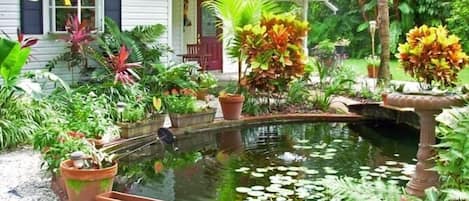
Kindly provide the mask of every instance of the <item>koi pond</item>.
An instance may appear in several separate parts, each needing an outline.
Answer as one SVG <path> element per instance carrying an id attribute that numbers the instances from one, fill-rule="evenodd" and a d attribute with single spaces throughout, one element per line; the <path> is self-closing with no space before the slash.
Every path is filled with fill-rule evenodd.
<path id="1" fill-rule="evenodd" d="M 415 155 L 417 150 L 418 130 L 390 125 L 331 123 L 300 123 L 296 124 L 268 125 L 237 129 L 222 130 L 215 133 L 202 133 L 182 136 L 178 136 L 176 144 L 171 147 L 162 148 L 160 144 L 144 148 L 120 162 L 120 167 L 113 190 L 169 201 L 200 201 L 277 200 L 331 200 L 323 194 L 324 186 L 319 182 L 322 178 L 347 176 L 371 180 L 378 179 L 404 186 L 410 178 L 415 168 Z"/>

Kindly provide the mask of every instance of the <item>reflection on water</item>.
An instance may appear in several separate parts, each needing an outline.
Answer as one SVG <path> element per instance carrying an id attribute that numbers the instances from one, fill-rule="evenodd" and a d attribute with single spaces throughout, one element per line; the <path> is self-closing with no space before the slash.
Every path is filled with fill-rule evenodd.
<path id="1" fill-rule="evenodd" d="M 163 156 L 151 153 L 152 147 L 142 151 L 156 157 L 136 158 L 129 157 L 128 161 L 120 163 L 119 175 L 116 179 L 115 190 L 170 201 L 243 200 L 248 196 L 246 192 L 242 193 L 235 191 L 244 189 L 238 187 L 271 187 L 276 182 L 288 182 L 282 184 L 286 189 L 289 185 L 294 190 L 295 182 L 305 182 L 314 181 L 327 175 L 345 175 L 355 177 L 367 177 L 371 179 L 379 177 L 402 184 L 408 179 L 403 173 L 411 174 L 412 170 L 406 169 L 407 163 L 411 164 L 416 152 L 416 145 L 417 141 L 415 131 L 398 129 L 390 127 L 366 127 L 362 125 L 349 125 L 341 123 L 307 123 L 301 124 L 271 125 L 247 128 L 226 130 L 216 133 L 206 133 L 178 138 L 177 145 L 179 152 L 166 151 Z M 297 200 L 301 200 L 298 193 L 294 195 L 285 195 Z M 286 177 L 292 177 L 294 182 L 280 181 Z M 309 194 L 313 195 L 314 188 Z M 269 195 L 266 190 L 265 196 Z M 248 192 L 253 194 L 258 192 Z"/>

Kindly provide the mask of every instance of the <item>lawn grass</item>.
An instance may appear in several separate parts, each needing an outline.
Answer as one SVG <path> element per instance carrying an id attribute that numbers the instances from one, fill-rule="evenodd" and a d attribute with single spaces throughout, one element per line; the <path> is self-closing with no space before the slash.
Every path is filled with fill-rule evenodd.
<path id="1" fill-rule="evenodd" d="M 410 81 L 414 81 L 416 80 L 412 78 L 404 72 L 404 71 L 399 65 L 397 61 L 391 61 L 390 65 L 390 69 L 392 77 L 393 80 Z M 353 71 L 360 75 L 366 76 L 367 72 L 366 63 L 364 59 L 348 59 L 344 61 L 344 65 L 349 67 L 353 69 Z M 458 78 L 460 84 L 469 84 L 469 67 L 461 71 Z"/>

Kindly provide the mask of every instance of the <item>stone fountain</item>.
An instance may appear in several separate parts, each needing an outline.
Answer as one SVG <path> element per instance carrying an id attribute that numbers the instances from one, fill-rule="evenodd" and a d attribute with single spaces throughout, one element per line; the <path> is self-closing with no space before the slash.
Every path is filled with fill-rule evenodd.
<path id="1" fill-rule="evenodd" d="M 387 106 L 403 108 L 414 108 L 414 111 L 420 116 L 420 139 L 417 157 L 417 161 L 415 173 L 407 185 L 406 190 L 409 194 L 421 197 L 425 195 L 425 189 L 433 186 L 437 186 L 439 182 L 439 177 L 436 171 L 427 170 L 433 167 L 435 163 L 432 158 L 435 154 L 433 146 L 436 143 L 435 132 L 436 123 L 435 116 L 441 113 L 443 108 L 448 108 L 452 106 L 463 106 L 463 100 L 461 96 L 451 95 L 447 96 L 425 95 L 417 95 L 394 93 L 387 96 Z"/>

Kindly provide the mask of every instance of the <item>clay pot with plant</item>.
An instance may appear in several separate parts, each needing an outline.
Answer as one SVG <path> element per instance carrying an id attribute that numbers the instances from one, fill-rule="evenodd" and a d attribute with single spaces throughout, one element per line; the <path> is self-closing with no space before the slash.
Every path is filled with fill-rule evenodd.
<path id="1" fill-rule="evenodd" d="M 197 81 L 198 81 L 197 98 L 199 100 L 206 100 L 209 93 L 209 90 L 214 88 L 217 87 L 217 80 L 213 74 L 206 72 L 204 73 L 200 73 L 198 76 Z"/>
<path id="2" fill-rule="evenodd" d="M 380 57 L 371 55 L 365 58 L 365 59 L 367 66 L 368 77 L 371 78 L 377 78 L 378 76 L 380 61 Z"/>
<path id="3" fill-rule="evenodd" d="M 241 51 L 240 34 L 237 30 L 247 25 L 257 24 L 261 21 L 262 13 L 275 12 L 280 12 L 281 10 L 274 1 L 260 0 L 251 1 L 237 0 L 208 0 L 203 2 L 203 6 L 207 8 L 213 12 L 219 20 L 218 27 L 224 30 L 220 35 L 229 56 L 238 61 L 238 87 L 235 93 L 224 93 L 220 94 L 219 99 L 223 114 L 225 120 L 235 120 L 240 119 L 244 101 L 244 96 L 240 93 L 241 87 L 240 83 L 243 77 L 243 59 Z"/>
<path id="4" fill-rule="evenodd" d="M 76 151 L 70 154 L 70 158 L 60 163 L 60 173 L 66 188 L 68 199 L 71 201 L 94 201 L 96 196 L 103 193 L 110 192 L 112 189 L 114 176 L 117 174 L 117 162 L 115 161 L 109 156 L 98 150 L 93 146 L 87 146 L 87 148 L 82 151 Z"/>

